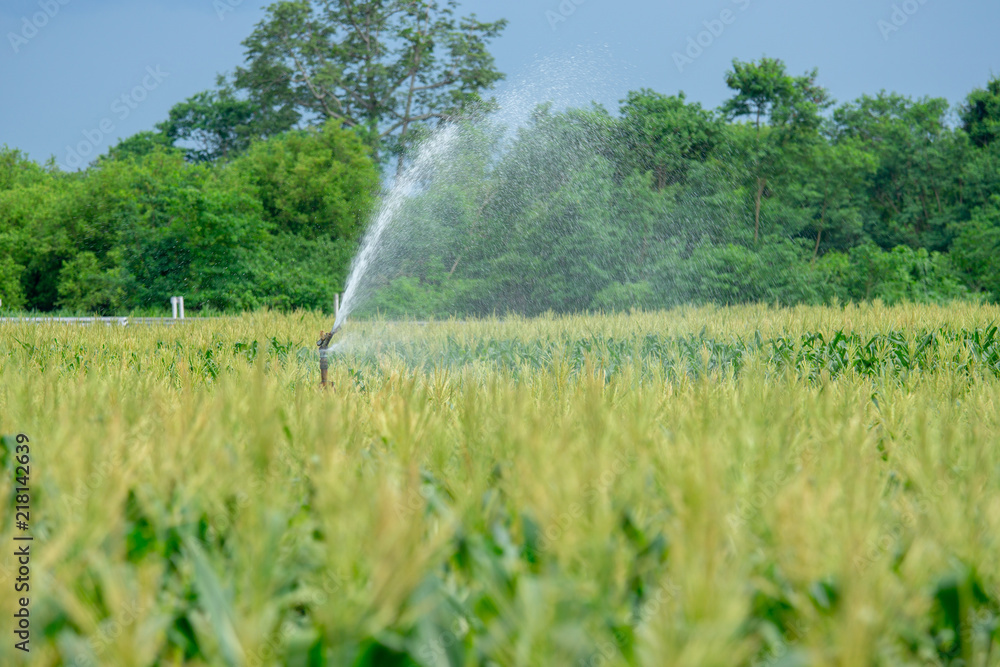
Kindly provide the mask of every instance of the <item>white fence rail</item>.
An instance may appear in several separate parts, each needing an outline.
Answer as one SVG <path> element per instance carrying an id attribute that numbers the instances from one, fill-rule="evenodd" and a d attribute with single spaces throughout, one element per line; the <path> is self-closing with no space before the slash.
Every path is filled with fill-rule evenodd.
<path id="1" fill-rule="evenodd" d="M 83 325 L 102 324 L 111 326 L 162 325 L 180 324 L 213 319 L 218 319 L 211 317 L 183 318 L 159 317 L 55 317 L 36 316 L 32 317 L 0 317 L 0 324 L 14 324 L 18 323 L 37 324 L 55 323 Z"/>

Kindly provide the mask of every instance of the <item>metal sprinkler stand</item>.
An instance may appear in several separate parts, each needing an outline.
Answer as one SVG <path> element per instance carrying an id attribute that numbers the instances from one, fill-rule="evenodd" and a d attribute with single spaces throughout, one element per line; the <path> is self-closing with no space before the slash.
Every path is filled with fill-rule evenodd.
<path id="1" fill-rule="evenodd" d="M 328 384 L 328 348 L 333 337 L 341 327 L 336 326 L 328 332 L 321 331 L 319 340 L 316 342 L 319 349 L 321 382 L 321 387 L 325 388 Z"/>

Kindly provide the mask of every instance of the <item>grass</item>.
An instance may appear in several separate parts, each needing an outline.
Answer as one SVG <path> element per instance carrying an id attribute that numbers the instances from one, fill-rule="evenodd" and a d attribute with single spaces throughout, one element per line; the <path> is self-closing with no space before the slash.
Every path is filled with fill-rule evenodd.
<path id="1" fill-rule="evenodd" d="M 0 468 L 3 618 L 13 611 L 13 433 L 31 437 L 31 660 L 32 665 L 1000 665 L 1000 360 L 1000 308 L 959 304 L 949 307 L 695 308 L 662 313 L 417 324 L 349 323 L 329 369 L 336 390 L 319 391 L 315 338 L 329 320 L 313 314 L 261 314 L 160 328 L 4 325 L 0 337 Z M 0 664 L 21 664 L 5 620 Z"/>

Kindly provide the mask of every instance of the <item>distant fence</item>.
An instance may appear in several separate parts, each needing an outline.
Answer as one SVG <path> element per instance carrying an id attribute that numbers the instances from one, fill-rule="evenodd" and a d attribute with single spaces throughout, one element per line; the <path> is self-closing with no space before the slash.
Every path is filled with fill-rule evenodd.
<path id="1" fill-rule="evenodd" d="M 173 317 L 68 317 L 46 316 L 11 317 L 0 317 L 0 324 L 19 323 L 29 323 L 33 324 L 54 323 L 85 325 L 100 324 L 111 326 L 148 325 L 172 325 L 176 323 L 215 319 L 219 317 L 206 317 L 186 318 L 184 308 L 184 296 L 172 296 L 170 300 Z M 334 319 L 339 315 L 341 293 L 334 293 Z"/>
<path id="2" fill-rule="evenodd" d="M 38 316 L 34 317 L 0 317 L 0 324 L 24 323 L 33 324 L 55 323 L 85 325 L 102 324 L 110 326 L 151 325 L 169 325 L 215 319 L 219 319 L 212 317 L 182 318 L 162 317 L 53 317 Z"/>
<path id="3" fill-rule="evenodd" d="M 55 323 L 85 325 L 100 324 L 111 326 L 150 325 L 171 325 L 176 323 L 201 320 L 218 319 L 211 317 L 201 317 L 190 320 L 184 316 L 184 296 L 171 296 L 172 317 L 69 317 L 45 316 L 15 317 L 0 317 L 0 324 L 9 323 L 29 323 L 34 324 Z"/>

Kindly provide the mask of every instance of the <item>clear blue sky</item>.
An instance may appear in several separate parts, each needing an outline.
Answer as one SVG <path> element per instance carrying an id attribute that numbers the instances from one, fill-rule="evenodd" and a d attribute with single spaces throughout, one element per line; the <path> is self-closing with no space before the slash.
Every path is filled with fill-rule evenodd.
<path id="1" fill-rule="evenodd" d="M 595 98 L 613 110 L 628 90 L 644 87 L 671 94 L 683 89 L 690 98 L 713 108 L 729 95 L 722 78 L 733 57 L 747 60 L 766 55 L 784 59 L 794 74 L 818 66 L 821 82 L 840 103 L 884 88 L 913 96 L 939 96 L 957 104 L 972 88 L 984 86 L 992 74 L 1000 74 L 1000 4 L 994 0 L 843 0 L 839 1 L 765 0 L 656 1 L 650 0 L 464 0 L 460 9 L 484 19 L 507 18 L 511 25 L 492 47 L 500 69 L 510 75 L 504 89 L 531 83 L 541 86 L 543 97 L 552 85 L 577 103 Z M 40 162 L 52 155 L 64 165 L 68 146 L 92 139 L 97 155 L 123 137 L 148 129 L 165 117 L 171 105 L 213 85 L 216 75 L 230 70 L 242 60 L 241 42 L 264 15 L 259 0 L 4 0 L 0 8 L 0 143 L 21 149 Z M 678 64 L 675 53 L 691 59 Z"/>

